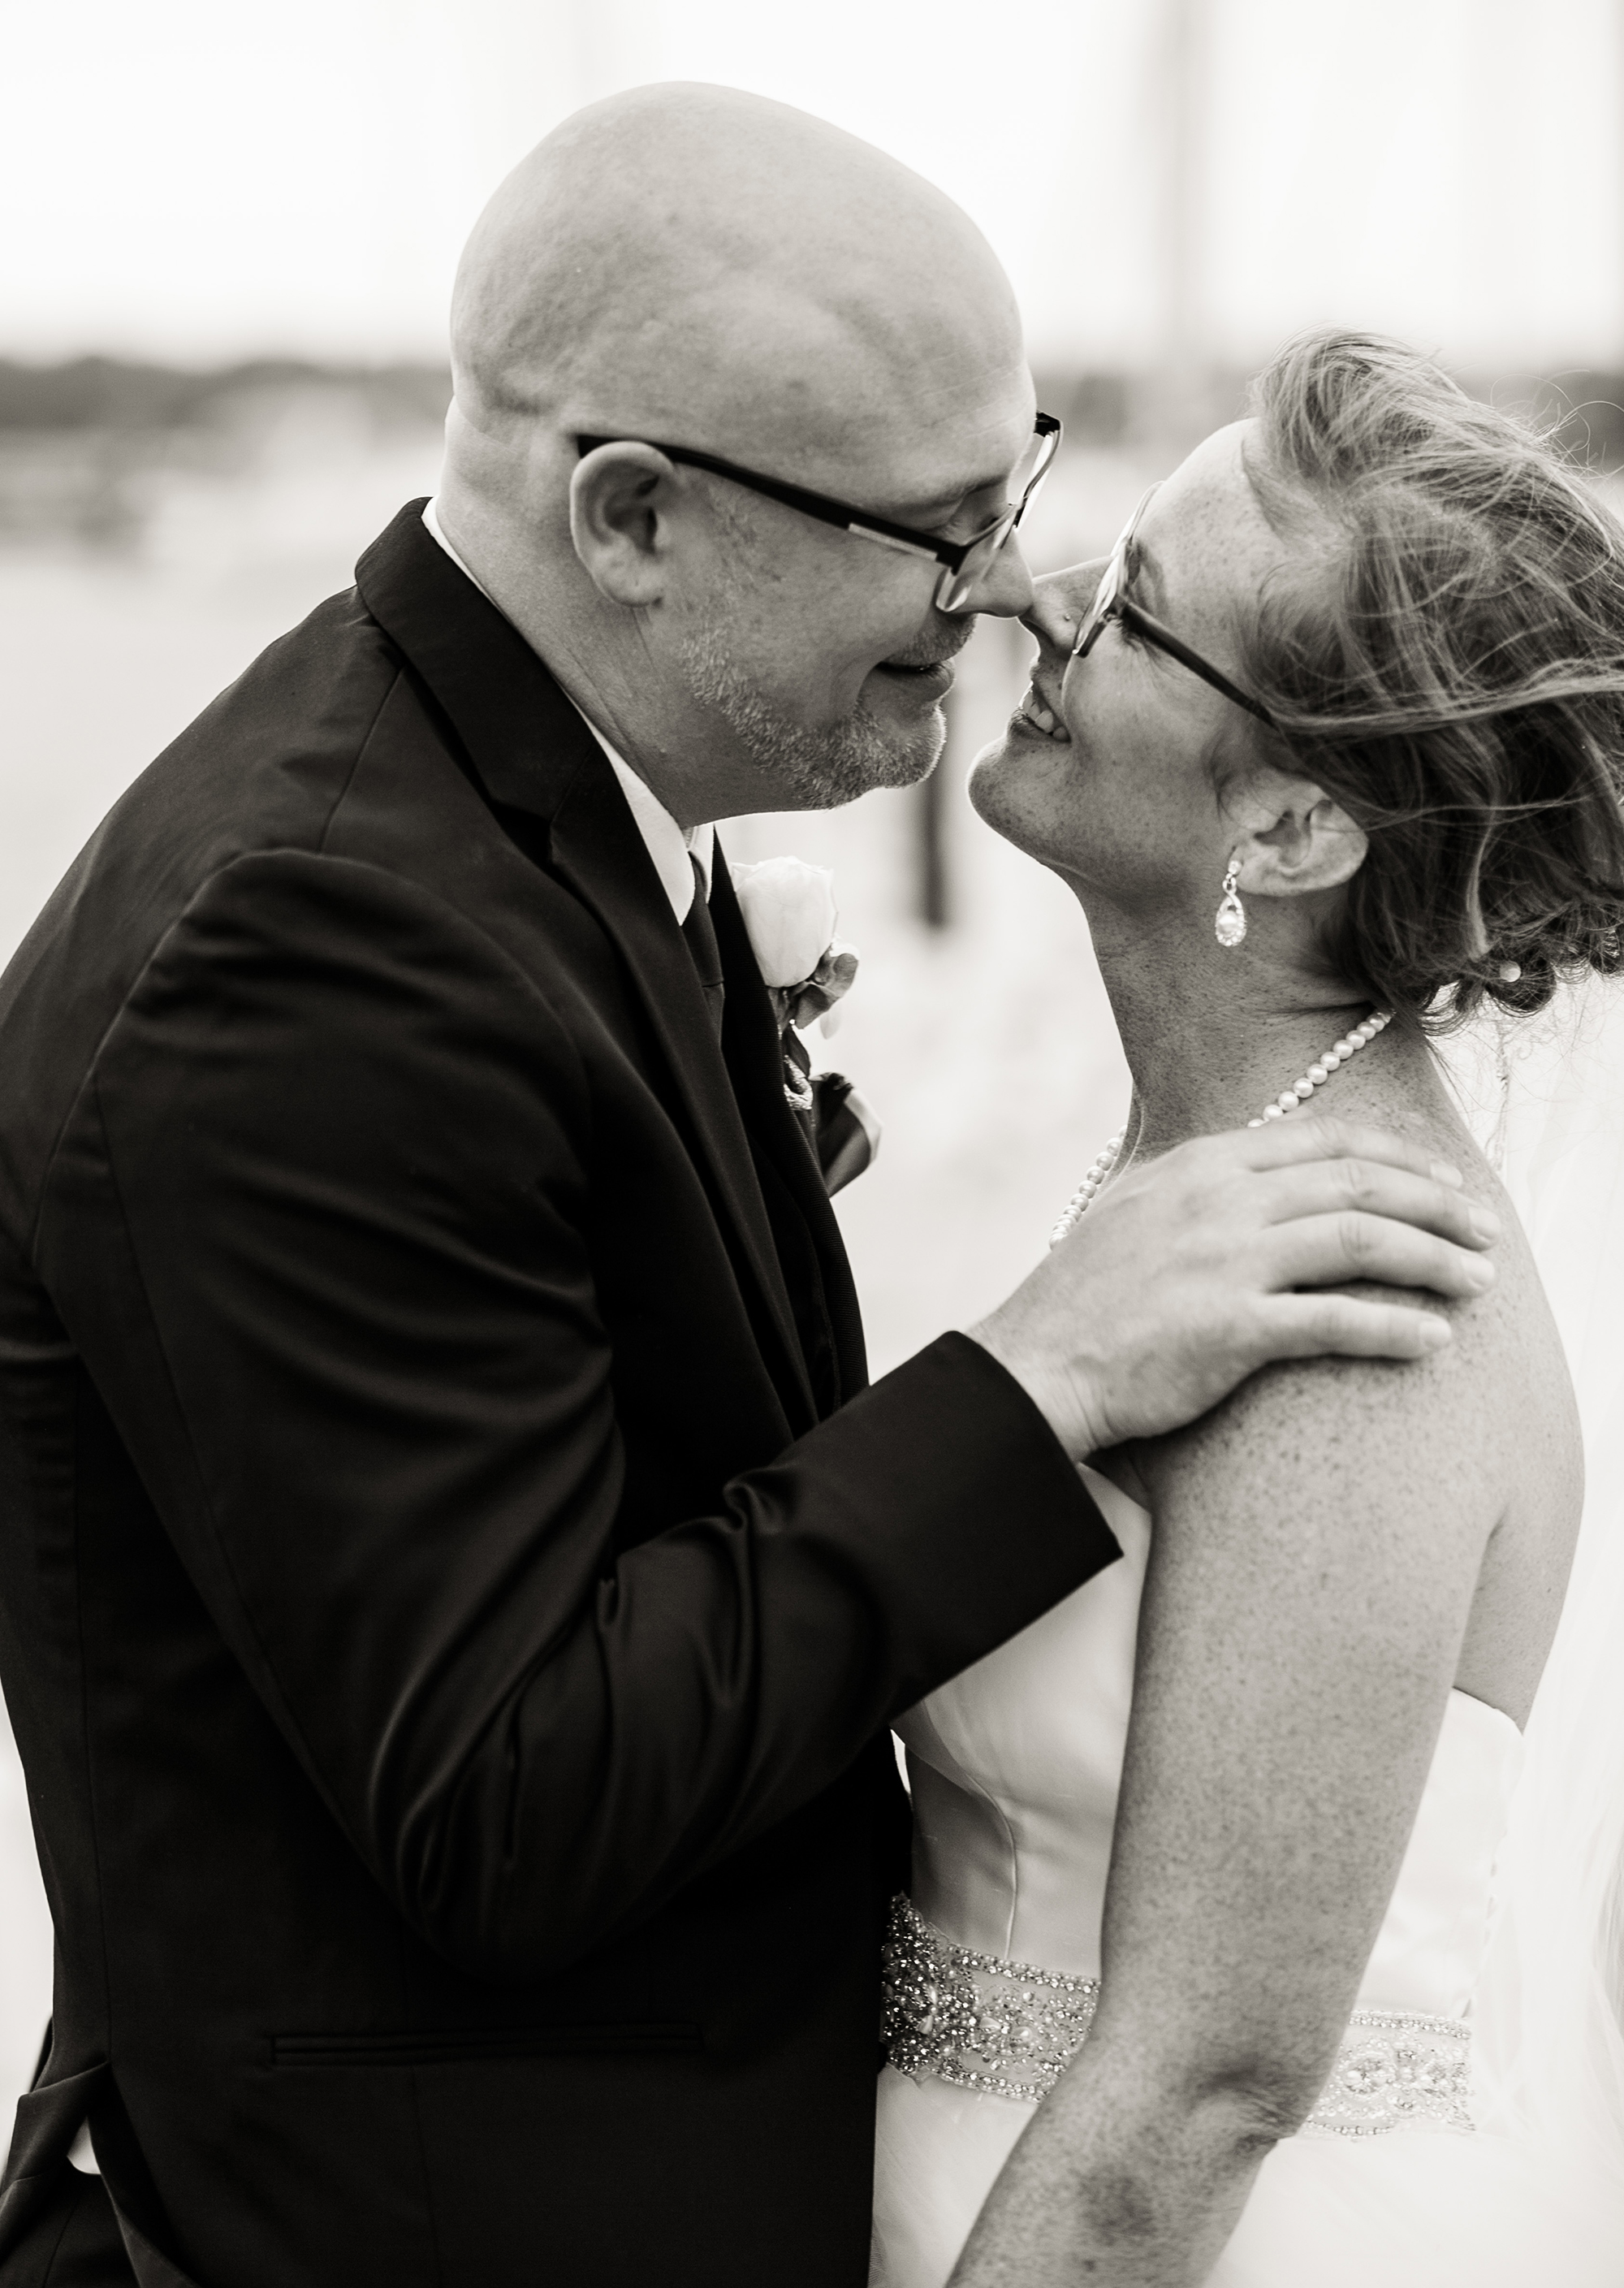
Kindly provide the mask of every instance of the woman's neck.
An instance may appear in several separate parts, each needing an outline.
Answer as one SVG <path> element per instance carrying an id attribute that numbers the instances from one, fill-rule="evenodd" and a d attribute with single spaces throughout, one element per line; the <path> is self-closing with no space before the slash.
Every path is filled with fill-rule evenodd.
<path id="1" fill-rule="evenodd" d="M 1100 951 L 1100 963 L 1135 1087 L 1128 1139 L 1135 1157 L 1161 1153 L 1192 1137 L 1242 1126 L 1297 1080 L 1337 1039 L 1372 1012 L 1370 998 L 1338 982 L 1273 969 L 1259 961 L 1224 967 L 1224 956 L 1183 968 L 1153 958 L 1154 948 Z M 1350 1096 L 1366 1103 L 1378 1068 L 1407 1066 L 1419 1042 L 1406 1047 L 1398 1028 L 1359 1057 L 1373 1059 L 1357 1088 L 1334 1078 L 1322 1100 L 1327 1113 Z"/>

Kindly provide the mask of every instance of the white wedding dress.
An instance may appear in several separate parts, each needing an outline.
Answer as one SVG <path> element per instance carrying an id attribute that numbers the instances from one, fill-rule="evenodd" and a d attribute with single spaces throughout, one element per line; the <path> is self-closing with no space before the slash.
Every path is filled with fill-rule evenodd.
<path id="1" fill-rule="evenodd" d="M 1597 1292 L 1597 1274 L 1624 1270 L 1624 994 L 1605 1003 L 1604 1072 L 1580 1064 L 1591 1093 L 1575 1100 L 1573 1044 L 1513 1075 L 1501 1042 L 1457 1056 L 1470 1108 L 1525 1216 L 1574 1364 L 1592 1475 L 1572 1590 L 1525 1744 L 1509 1716 L 1458 1691 L 1451 1693 L 1412 1839 L 1329 2084 L 1305 2127 L 1267 2158 L 1210 2288 L 1624 2288 L 1624 2058 L 1601 1957 L 1617 1941 L 1619 1831 L 1624 1808 L 1624 1285 Z M 1017 1638 L 912 1709 L 898 1727 L 907 1749 L 915 1828 L 913 1903 L 893 1922 L 887 1987 L 891 2054 L 878 2087 L 873 2288 L 943 2288 L 987 2192 L 1031 2113 L 1044 2070 L 1073 2048 L 1090 2011 L 1152 1519 L 1113 1483 L 1085 1473 L 1124 1555 Z M 1571 1180 L 1542 1209 L 1519 1180 L 1554 1168 Z"/>

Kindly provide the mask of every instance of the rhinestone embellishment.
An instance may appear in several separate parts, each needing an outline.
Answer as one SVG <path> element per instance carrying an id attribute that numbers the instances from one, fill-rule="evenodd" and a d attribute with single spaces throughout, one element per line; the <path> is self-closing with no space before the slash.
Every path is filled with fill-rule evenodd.
<path id="1" fill-rule="evenodd" d="M 929 2074 L 960 2087 L 1034 2102 L 1048 2093 L 1081 2045 L 1097 2005 L 1099 1982 L 1050 1971 L 956 1946 L 920 1917 L 905 1895 L 894 1899 L 884 1947 L 882 2035 L 891 2063 L 917 2081 Z"/>
<path id="2" fill-rule="evenodd" d="M 1462 2022 L 1430 2015 L 1355 2009 L 1329 2079 L 1299 2133 L 1371 2136 L 1406 2128 L 1442 2128 L 1470 2134 L 1474 2127 L 1470 2109 L 1470 2029 Z"/>
<path id="3" fill-rule="evenodd" d="M 916 2081 L 929 2075 L 957 2086 L 1034 2103 L 1046 2094 L 1081 2046 L 1097 2006 L 1099 1982 L 959 1947 L 925 1921 L 900 1894 L 892 1903 L 883 1952 L 882 2037 L 891 2064 Z M 1469 2027 L 1445 2018 L 1361 2008 L 1352 2014 L 1330 2077 L 1298 2134 L 1367 2137 L 1406 2129 L 1442 2129 L 1471 2134 Z"/>

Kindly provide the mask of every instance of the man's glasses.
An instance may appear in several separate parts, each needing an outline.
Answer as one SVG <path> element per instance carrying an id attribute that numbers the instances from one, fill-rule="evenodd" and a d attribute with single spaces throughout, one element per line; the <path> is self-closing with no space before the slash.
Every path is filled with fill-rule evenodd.
<path id="1" fill-rule="evenodd" d="M 935 608 L 946 614 L 961 611 L 1021 521 L 1050 467 L 1061 440 L 1062 424 L 1055 417 L 1040 412 L 1035 419 L 1033 443 L 1026 457 L 1026 473 L 1017 497 L 984 530 L 960 543 L 881 518 L 849 504 L 744 468 L 702 451 L 648 441 L 581 435 L 574 440 L 582 457 L 609 441 L 648 443 L 674 463 L 695 467 L 733 482 L 822 521 L 895 550 L 938 563 L 943 568 L 934 596 Z"/>
<path id="2" fill-rule="evenodd" d="M 1129 597 L 1126 592 L 1130 555 L 1139 520 L 1159 486 L 1153 484 L 1142 498 L 1114 547 L 1091 606 L 1073 647 L 1073 658 L 1086 658 L 1109 622 L 1119 619 L 1234 703 L 1273 729 L 1273 719 L 1264 707 Z"/>

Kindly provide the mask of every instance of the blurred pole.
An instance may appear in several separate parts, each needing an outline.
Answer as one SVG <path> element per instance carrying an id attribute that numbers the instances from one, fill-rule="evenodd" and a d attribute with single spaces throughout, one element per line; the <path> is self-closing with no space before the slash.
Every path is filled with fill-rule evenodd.
<path id="1" fill-rule="evenodd" d="M 1166 122 L 1167 142 L 1164 338 L 1168 363 L 1176 369 L 1189 363 L 1195 347 L 1198 218 L 1195 208 L 1199 174 L 1195 143 L 1200 123 L 1198 39 L 1200 32 L 1200 0 L 1166 0 L 1166 25 L 1163 68 L 1167 75 Z"/>
<path id="2" fill-rule="evenodd" d="M 1162 0 L 1161 35 L 1153 107 L 1160 125 L 1161 254 L 1161 336 L 1159 369 L 1153 394 L 1153 418 L 1167 441 L 1184 447 L 1208 426 L 1208 360 L 1202 282 L 1208 12 L 1205 0 Z"/>
<path id="3" fill-rule="evenodd" d="M 949 775 L 957 773 L 957 692 L 950 689 L 942 705 L 947 727 L 942 753 L 935 769 L 915 790 L 915 887 L 917 917 L 930 929 L 944 930 L 952 923 L 952 902 L 947 846 L 947 812 Z"/>

